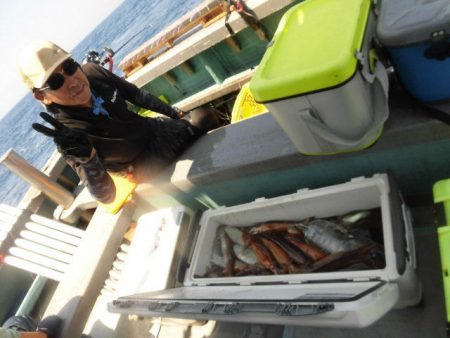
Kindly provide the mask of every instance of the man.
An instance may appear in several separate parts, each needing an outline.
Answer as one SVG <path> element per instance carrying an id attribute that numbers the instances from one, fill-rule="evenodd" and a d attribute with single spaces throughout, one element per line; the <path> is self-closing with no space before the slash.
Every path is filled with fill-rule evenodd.
<path id="1" fill-rule="evenodd" d="M 114 199 L 115 190 L 113 182 L 105 170 L 133 172 L 133 176 L 139 181 L 148 178 L 176 159 L 184 150 L 206 131 L 181 118 L 185 113 L 166 104 L 155 97 L 94 63 L 88 63 L 81 66 L 72 59 L 70 54 L 52 42 L 42 41 L 30 44 L 18 57 L 18 66 L 21 77 L 36 99 L 43 103 L 52 115 L 41 113 L 42 117 L 52 125 L 53 129 L 39 124 L 33 124 L 34 129 L 54 139 L 58 149 L 66 160 L 86 183 L 93 197 L 106 204 Z M 141 107 L 161 113 L 170 118 L 143 118 L 128 109 L 127 101 Z"/>
<path id="2" fill-rule="evenodd" d="M 50 316 L 45 318 L 39 322 L 27 315 L 17 315 L 9 318 L 0 328 L 0 338 L 55 338 L 58 336 L 62 322 L 60 318 L 56 316 Z"/>

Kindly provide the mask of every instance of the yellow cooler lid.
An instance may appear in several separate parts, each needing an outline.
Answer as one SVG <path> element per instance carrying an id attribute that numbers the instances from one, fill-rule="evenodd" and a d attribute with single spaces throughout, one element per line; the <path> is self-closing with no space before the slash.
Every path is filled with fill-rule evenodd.
<path id="1" fill-rule="evenodd" d="M 308 0 L 295 6 L 285 13 L 280 22 L 275 35 L 253 77 L 250 84 L 251 91 L 258 102 L 265 102 L 321 90 L 339 85 L 350 79 L 356 71 L 357 61 L 355 54 L 356 50 L 360 51 L 364 40 L 365 30 L 371 4 L 370 0 Z"/>

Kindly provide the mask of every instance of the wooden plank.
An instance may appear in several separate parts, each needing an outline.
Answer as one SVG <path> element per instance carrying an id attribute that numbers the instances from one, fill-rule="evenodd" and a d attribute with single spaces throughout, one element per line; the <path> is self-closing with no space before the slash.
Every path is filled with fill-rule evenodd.
<path id="1" fill-rule="evenodd" d="M 188 111 L 212 101 L 223 96 L 232 92 L 240 90 L 243 85 L 250 80 L 254 73 L 255 69 L 250 69 L 230 77 L 221 84 L 219 85 L 214 85 L 175 104 L 174 105 L 183 110 Z"/>
<path id="2" fill-rule="evenodd" d="M 164 54 L 153 60 L 142 68 L 130 75 L 127 80 L 141 87 L 187 60 L 216 44 L 231 36 L 227 29 L 223 18 L 210 25 L 208 28 L 203 29 L 177 44 L 172 48 L 166 51 Z M 247 4 L 256 14 L 258 18 L 262 19 L 279 10 L 295 2 L 295 0 L 248 0 Z M 230 16 L 229 23 L 234 32 L 237 33 L 246 28 L 247 26 L 243 19 L 237 13 L 233 12 Z"/>

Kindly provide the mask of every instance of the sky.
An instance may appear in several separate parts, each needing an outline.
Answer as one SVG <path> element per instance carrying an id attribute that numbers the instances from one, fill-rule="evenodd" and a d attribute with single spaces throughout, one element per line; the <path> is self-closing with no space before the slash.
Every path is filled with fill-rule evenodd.
<path id="1" fill-rule="evenodd" d="M 125 0 L 78 0 L 74 1 L 64 0 L 0 0 L 0 92 L 0 119 L 29 92 L 17 73 L 16 59 L 22 48 L 34 40 L 51 40 L 65 49 L 70 51 L 74 47 Z"/>

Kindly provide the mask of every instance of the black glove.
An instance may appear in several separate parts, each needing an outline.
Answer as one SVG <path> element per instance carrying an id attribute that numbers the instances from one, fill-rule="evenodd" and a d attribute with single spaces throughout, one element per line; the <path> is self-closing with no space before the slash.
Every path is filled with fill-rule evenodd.
<path id="1" fill-rule="evenodd" d="M 41 111 L 40 115 L 43 119 L 53 126 L 55 129 L 49 128 L 37 123 L 32 124 L 33 129 L 49 137 L 52 137 L 56 145 L 59 152 L 63 154 L 67 158 L 74 158 L 82 161 L 86 161 L 90 158 L 93 148 L 89 141 L 85 132 L 81 130 L 68 128 L 47 113 Z"/>
<path id="2" fill-rule="evenodd" d="M 45 318 L 38 323 L 36 331 L 45 333 L 46 334 L 48 338 L 56 338 L 60 332 L 60 331 L 62 324 L 62 319 L 55 315 L 53 315 Z"/>
<path id="3" fill-rule="evenodd" d="M 85 132 L 81 130 L 68 128 L 48 114 L 43 112 L 39 115 L 56 129 L 49 128 L 35 122 L 32 126 L 35 130 L 45 135 L 53 138 L 57 146 L 59 152 L 63 154 L 66 160 L 74 160 L 78 162 L 82 175 L 87 183 L 88 188 L 93 197 L 99 201 L 105 203 L 109 203 L 114 199 L 116 190 L 113 180 L 106 171 L 103 164 L 97 155 L 92 153 L 93 148 L 89 141 Z M 80 176 L 80 172 L 77 169 L 77 172 Z"/>
<path id="4" fill-rule="evenodd" d="M 170 116 L 174 119 L 179 119 L 183 118 L 186 114 L 186 113 L 177 107 L 173 106 L 172 107 L 172 108 L 175 112 L 177 114 Z"/>

